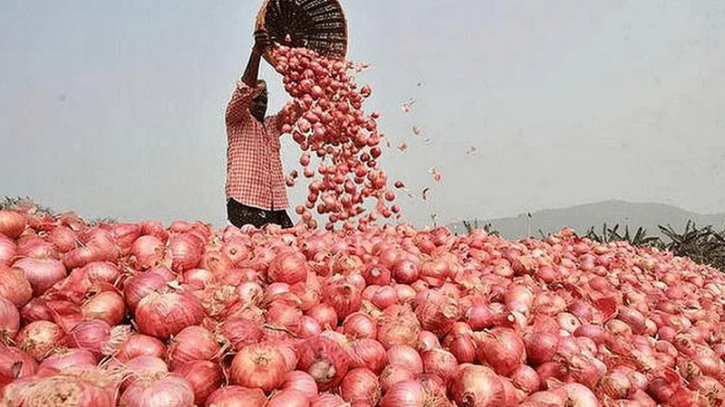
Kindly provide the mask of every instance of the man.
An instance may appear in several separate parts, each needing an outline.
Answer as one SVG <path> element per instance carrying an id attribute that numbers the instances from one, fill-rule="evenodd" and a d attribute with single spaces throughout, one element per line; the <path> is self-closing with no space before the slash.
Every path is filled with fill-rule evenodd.
<path id="1" fill-rule="evenodd" d="M 293 225 L 286 211 L 289 206 L 287 198 L 280 156 L 280 138 L 282 126 L 284 121 L 282 112 L 274 116 L 266 117 L 268 96 L 265 81 L 258 81 L 260 63 L 263 53 L 272 45 L 266 31 L 255 32 L 255 43 L 245 71 L 234 92 L 226 110 L 227 146 L 227 169 L 226 190 L 228 221 L 239 228 L 248 224 L 260 228 L 268 224 L 276 224 L 290 229 Z M 297 115 L 299 109 L 282 109 L 291 114 Z"/>

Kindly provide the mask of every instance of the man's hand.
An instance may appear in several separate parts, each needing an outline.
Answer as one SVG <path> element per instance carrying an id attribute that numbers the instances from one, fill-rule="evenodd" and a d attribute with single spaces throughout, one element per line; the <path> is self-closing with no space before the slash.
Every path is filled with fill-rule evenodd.
<path id="1" fill-rule="evenodd" d="M 259 30 L 254 33 L 255 42 L 254 45 L 254 50 L 258 52 L 262 53 L 266 52 L 268 48 L 272 46 L 272 42 L 266 30 Z"/>

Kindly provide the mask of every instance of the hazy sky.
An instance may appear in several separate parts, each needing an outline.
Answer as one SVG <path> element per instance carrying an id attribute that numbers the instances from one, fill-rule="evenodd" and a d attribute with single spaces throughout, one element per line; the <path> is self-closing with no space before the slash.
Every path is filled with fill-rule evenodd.
<path id="1" fill-rule="evenodd" d="M 692 211 L 713 212 L 725 210 L 725 2 L 721 0 L 453 0 L 344 0 L 350 27 L 349 58 L 374 64 L 359 80 L 375 88 L 366 109 L 382 111 L 381 126 L 394 143 L 381 162 L 392 178 L 401 178 L 419 196 L 420 189 L 431 186 L 430 206 L 444 222 L 470 217 L 489 218 L 614 198 L 669 203 Z M 223 119 L 225 105 L 249 55 L 254 18 L 262 0 L 73 0 L 0 0 L 0 195 L 28 195 L 57 210 L 74 209 L 87 218 L 109 216 L 122 220 L 159 219 L 201 219 L 221 225 L 225 220 L 224 191 L 226 137 Z M 407 218 L 419 225 L 430 221 L 427 204 L 401 196 Z M 276 108 L 286 101 L 280 78 L 267 67 L 263 74 L 271 86 L 271 107 Z M 295 168 L 298 151 L 289 139 L 282 145 L 285 172 Z M 413 112 L 405 115 L 399 105 L 413 96 L 417 102 Z M 299 187 L 289 192 L 292 202 L 301 202 L 304 191 Z M 444 178 L 436 184 L 427 170 L 437 167 Z M 410 148 L 402 154 L 394 147 L 403 140 Z M 479 151 L 474 157 L 465 153 L 472 145 Z M 420 136 L 413 135 L 413 125 L 423 128 Z"/>

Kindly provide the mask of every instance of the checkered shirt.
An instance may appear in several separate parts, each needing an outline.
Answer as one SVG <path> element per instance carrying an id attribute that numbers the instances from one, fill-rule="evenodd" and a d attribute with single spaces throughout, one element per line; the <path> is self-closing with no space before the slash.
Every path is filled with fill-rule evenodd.
<path id="1" fill-rule="evenodd" d="M 264 89 L 261 84 L 253 88 L 239 81 L 226 110 L 227 145 L 227 165 L 226 194 L 227 198 L 232 198 L 245 205 L 267 210 L 282 210 L 289 208 L 280 156 L 281 115 L 266 117 L 264 125 L 252 116 L 249 109 L 253 99 Z"/>

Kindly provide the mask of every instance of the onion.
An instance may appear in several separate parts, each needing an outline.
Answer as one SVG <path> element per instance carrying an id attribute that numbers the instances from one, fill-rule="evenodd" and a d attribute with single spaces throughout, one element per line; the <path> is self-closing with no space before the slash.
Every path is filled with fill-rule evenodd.
<path id="1" fill-rule="evenodd" d="M 526 365 L 521 365 L 512 373 L 511 378 L 512 384 L 518 389 L 528 394 L 535 392 L 540 388 L 540 381 L 537 371 Z"/>
<path id="2" fill-rule="evenodd" d="M 176 375 L 171 374 L 161 378 L 146 380 L 137 380 L 126 389 L 122 395 L 120 401 L 121 405 L 132 407 L 154 407 L 158 406 L 171 407 L 188 407 L 194 405 L 194 390 L 188 381 Z"/>
<path id="3" fill-rule="evenodd" d="M 1 235 L 0 236 L 0 266 L 7 265 L 11 263 L 17 254 L 18 250 L 16 245 L 14 241 Z"/>
<path id="4" fill-rule="evenodd" d="M 413 346 L 416 342 L 420 329 L 419 323 L 414 313 L 408 308 L 395 305 L 390 307 L 384 311 L 382 318 L 379 322 L 377 339 L 386 349 L 396 345 L 406 345 Z"/>
<path id="5" fill-rule="evenodd" d="M 234 358 L 231 364 L 230 377 L 232 383 L 251 388 L 260 388 L 265 391 L 270 391 L 280 386 L 283 382 L 286 373 L 291 371 L 279 346 L 271 343 L 261 343 L 249 345 L 241 349 Z"/>
<path id="6" fill-rule="evenodd" d="M 199 326 L 189 326 L 181 331 L 169 342 L 168 353 L 168 359 L 170 370 L 175 371 L 187 364 L 194 361 L 209 361 L 219 356 L 221 350 L 214 337 L 211 332 L 204 328 Z"/>
<path id="7" fill-rule="evenodd" d="M 385 348 L 377 341 L 370 339 L 361 339 L 356 341 L 352 342 L 351 348 L 349 352 L 350 364 L 350 368 L 368 368 L 379 375 L 388 363 L 388 358 Z"/>
<path id="8" fill-rule="evenodd" d="M 349 358 L 346 352 L 339 344 L 332 340 L 321 336 L 308 339 L 301 344 L 298 349 L 298 358 L 297 369 L 308 373 L 314 378 L 320 390 L 325 390 L 336 387 L 347 373 L 349 365 Z"/>
<path id="9" fill-rule="evenodd" d="M 313 318 L 305 315 L 301 317 L 300 323 L 299 334 L 303 339 L 306 339 L 317 335 L 321 333 L 322 331 L 320 324 Z"/>
<path id="10" fill-rule="evenodd" d="M 89 371 L 94 369 L 98 363 L 98 359 L 91 351 L 80 349 L 57 349 L 40 363 L 39 370 L 62 371 Z"/>
<path id="11" fill-rule="evenodd" d="M 570 383 L 562 387 L 567 397 L 566 405 L 574 407 L 597 407 L 600 405 L 596 397 L 589 388 L 579 383 Z"/>
<path id="12" fill-rule="evenodd" d="M 159 340 L 153 337 L 137 333 L 133 333 L 123 342 L 117 354 L 115 355 L 116 359 L 123 362 L 141 356 L 152 356 L 160 358 L 164 357 L 166 354 L 166 346 Z"/>
<path id="13" fill-rule="evenodd" d="M 291 285 L 305 281 L 308 271 L 304 256 L 299 253 L 288 253 L 278 255 L 271 263 L 268 270 L 268 275 L 271 281 L 276 282 L 283 282 Z"/>
<path id="14" fill-rule="evenodd" d="M 20 324 L 20 315 L 18 310 L 13 303 L 1 296 L 0 297 L 0 343 L 14 340 L 15 337 L 18 332 Z"/>
<path id="15" fill-rule="evenodd" d="M 322 328 L 333 327 L 337 327 L 338 317 L 337 313 L 331 304 L 321 303 L 314 306 L 309 310 L 307 312 L 308 315 L 318 321 Z"/>
<path id="16" fill-rule="evenodd" d="M 16 261 L 12 266 L 23 270 L 24 275 L 30 283 L 33 290 L 33 295 L 38 295 L 42 294 L 57 282 L 66 277 L 66 269 L 62 263 L 53 259 L 37 259 L 26 257 Z"/>
<path id="17" fill-rule="evenodd" d="M 348 407 L 350 403 L 346 403 L 340 396 L 328 393 L 324 393 L 317 397 L 316 399 L 312 400 L 310 407 Z"/>
<path id="18" fill-rule="evenodd" d="M 478 348 L 477 355 L 478 359 L 483 363 L 487 363 L 493 367 L 497 374 L 508 376 L 520 365 L 526 360 L 526 353 L 523 340 L 512 330 L 505 328 L 494 328 L 484 336 L 483 345 Z"/>
<path id="19" fill-rule="evenodd" d="M 175 335 L 188 326 L 199 324 L 205 316 L 204 310 L 196 298 L 188 294 L 173 292 L 166 293 L 152 293 L 145 296 L 138 304 L 135 314 L 135 318 L 139 332 L 156 337 L 163 340 L 168 339 L 171 335 Z"/>
<path id="20" fill-rule="evenodd" d="M 368 285 L 389 286 L 391 279 L 391 273 L 389 269 L 379 264 L 371 264 L 364 268 L 362 274 Z"/>
<path id="21" fill-rule="evenodd" d="M 139 303 L 146 295 L 165 287 L 170 280 L 166 278 L 158 273 L 148 272 L 140 273 L 128 279 L 124 285 L 124 295 L 126 303 L 131 311 L 135 311 Z"/>
<path id="22" fill-rule="evenodd" d="M 630 381 L 626 374 L 620 371 L 614 370 L 602 376 L 597 385 L 597 389 L 598 393 L 603 394 L 613 399 L 622 399 L 627 397 L 630 391 Z"/>
<path id="23" fill-rule="evenodd" d="M 262 332 L 257 323 L 250 319 L 239 317 L 238 317 L 225 320 L 221 326 L 221 334 L 227 339 L 234 350 L 238 351 L 247 345 L 258 342 L 262 337 Z"/>
<path id="24" fill-rule="evenodd" d="M 417 376 L 423 373 L 424 369 L 422 358 L 414 348 L 406 345 L 397 345 L 390 347 L 387 351 L 388 363 L 392 366 L 398 366 L 404 368 Z"/>
<path id="25" fill-rule="evenodd" d="M 284 380 L 282 387 L 283 390 L 294 390 L 298 391 L 311 400 L 318 396 L 318 391 L 317 385 L 314 379 L 307 373 L 299 371 L 293 371 L 286 374 Z"/>
<path id="26" fill-rule="evenodd" d="M 3 386 L 13 380 L 34 375 L 38 368 L 38 364 L 34 358 L 17 348 L 4 345 L 3 343 L 0 343 L 0 393 Z"/>
<path id="27" fill-rule="evenodd" d="M 380 376 L 380 382 L 384 393 L 386 393 L 396 384 L 403 381 L 415 379 L 415 374 L 404 368 L 399 366 L 388 365 L 382 372 Z"/>
<path id="28" fill-rule="evenodd" d="M 111 337 L 111 328 L 106 322 L 99 320 L 83 321 L 77 325 L 67 334 L 66 341 L 69 347 L 89 350 L 98 356 L 110 353 L 109 345 L 109 341 Z"/>
<path id="29" fill-rule="evenodd" d="M 453 399 L 457 404 L 462 406 L 491 407 L 503 405 L 505 398 L 504 391 L 504 386 L 501 380 L 493 371 L 486 367 L 468 364 L 464 364 L 459 366 L 458 370 L 450 382 L 450 393 Z"/>
<path id="30" fill-rule="evenodd" d="M 177 235 L 173 235 L 169 240 L 168 249 L 172 260 L 171 265 L 172 270 L 178 273 L 182 273 L 187 270 L 197 267 L 201 259 L 201 252 L 203 249 L 203 245 L 201 242 L 191 235 L 185 234 L 181 234 Z"/>
<path id="31" fill-rule="evenodd" d="M 122 387 L 123 391 L 138 380 L 147 380 L 164 375 L 169 372 L 167 366 L 162 359 L 151 356 L 139 356 L 128 361 L 123 365 L 119 367 L 128 377 Z"/>
<path id="32" fill-rule="evenodd" d="M 345 335 L 352 339 L 364 339 L 362 338 L 375 339 L 377 332 L 377 325 L 373 319 L 368 315 L 361 312 L 357 312 L 348 316 L 343 323 L 342 328 Z"/>
<path id="33" fill-rule="evenodd" d="M 268 399 L 260 389 L 250 389 L 233 385 L 220 388 L 215 391 L 207 398 L 206 405 L 208 407 L 264 407 Z"/>
<path id="34" fill-rule="evenodd" d="M 344 281 L 344 279 L 340 279 L 329 284 L 326 288 L 324 294 L 325 301 L 333 307 L 339 319 L 343 320 L 349 315 L 359 310 L 362 302 L 362 296 L 361 291 L 355 286 Z"/>
<path id="35" fill-rule="evenodd" d="M 460 315 L 457 303 L 453 299 L 431 291 L 416 308 L 416 315 L 423 329 L 430 331 L 440 337 L 448 333 L 455 322 L 459 319 Z"/>
<path id="36" fill-rule="evenodd" d="M 424 370 L 427 373 L 433 374 L 438 376 L 445 381 L 446 381 L 455 374 L 456 369 L 458 365 L 458 362 L 453 354 L 443 349 L 433 349 L 423 353 L 422 358 Z"/>
<path id="37" fill-rule="evenodd" d="M 194 403 L 201 406 L 213 392 L 221 386 L 224 381 L 222 369 L 218 364 L 210 361 L 197 360 L 188 363 L 173 372 L 177 374 L 188 381 L 194 392 Z"/>
<path id="38" fill-rule="evenodd" d="M 125 315 L 125 305 L 123 297 L 115 291 L 105 291 L 97 294 L 89 299 L 81 308 L 84 318 L 89 319 L 97 319 L 105 322 L 112 326 L 120 324 Z"/>
<path id="39" fill-rule="evenodd" d="M 442 347 L 441 346 L 436 335 L 431 332 L 427 331 L 421 331 L 418 335 L 415 345 L 415 347 L 418 352 L 422 352 L 433 349 Z M 455 334 L 451 334 L 448 336 L 452 336 Z"/>
<path id="40" fill-rule="evenodd" d="M 381 388 L 377 376 L 370 369 L 362 368 L 358 368 L 350 371 L 344 378 L 341 384 L 340 393 L 344 400 L 351 403 L 366 403 L 371 406 L 376 405 L 381 395 Z"/>
<path id="41" fill-rule="evenodd" d="M 381 400 L 380 405 L 382 407 L 422 407 L 426 405 L 426 393 L 421 383 L 415 380 L 405 380 L 395 384 L 389 389 Z"/>
<path id="42" fill-rule="evenodd" d="M 25 229 L 26 225 L 26 218 L 22 213 L 9 210 L 0 210 L 0 235 L 4 235 L 12 239 L 17 239 Z"/>
<path id="43" fill-rule="evenodd" d="M 403 284 L 410 284 L 416 281 L 420 275 L 420 271 L 417 263 L 407 260 L 403 260 L 396 262 L 392 269 L 392 276 L 396 282 Z"/>
<path id="44" fill-rule="evenodd" d="M 134 263 L 138 269 L 144 270 L 159 265 L 166 255 L 164 243 L 157 237 L 149 235 L 144 235 L 135 240 L 132 246 L 131 251 Z"/>
<path id="45" fill-rule="evenodd" d="M 108 262 L 93 262 L 82 268 L 83 272 L 91 283 L 104 282 L 114 284 L 120 275 L 120 272 L 118 268 L 114 263 Z"/>
<path id="46" fill-rule="evenodd" d="M 280 302 L 278 303 L 274 303 L 269 309 L 265 317 L 268 323 L 277 328 L 285 328 L 294 333 L 298 333 L 302 315 L 302 311 L 295 307 Z"/>
<path id="47" fill-rule="evenodd" d="M 65 335 L 61 328 L 54 323 L 47 321 L 35 321 L 21 328 L 16 338 L 16 343 L 18 344 L 18 348 L 39 361 L 43 359 L 51 351 L 61 344 Z"/>
<path id="48" fill-rule="evenodd" d="M 5 400 L 7 405 L 20 406 L 47 406 L 98 407 L 111 407 L 115 405 L 113 394 L 108 388 L 109 379 L 99 374 L 82 376 L 71 374 L 62 374 L 45 378 L 38 378 L 24 386 L 20 386 L 14 391 L 7 392 Z"/>

